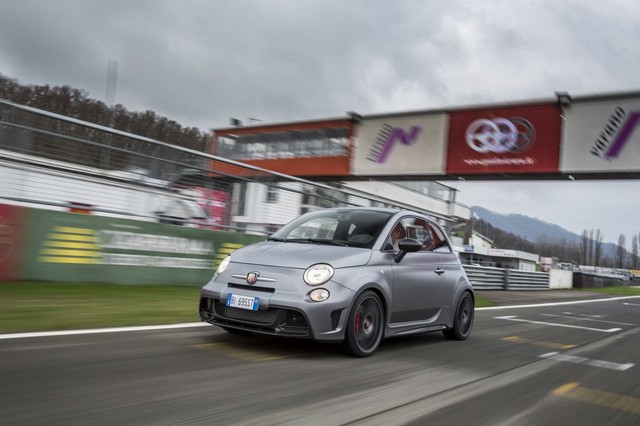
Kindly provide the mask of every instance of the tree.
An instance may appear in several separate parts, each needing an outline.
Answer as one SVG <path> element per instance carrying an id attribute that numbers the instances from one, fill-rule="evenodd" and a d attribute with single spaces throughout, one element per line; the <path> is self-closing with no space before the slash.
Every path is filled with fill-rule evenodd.
<path id="1" fill-rule="evenodd" d="M 0 98 L 19 104 L 36 108 L 123 131 L 141 136 L 200 151 L 204 151 L 211 136 L 209 132 L 202 132 L 198 128 L 184 127 L 176 122 L 157 115 L 154 111 L 136 112 L 128 111 L 123 105 L 108 106 L 104 102 L 90 98 L 88 92 L 68 86 L 22 85 L 16 80 L 0 74 Z M 106 136 L 83 126 L 65 124 L 40 116 L 41 123 L 30 123 L 31 126 L 37 127 L 100 142 Z M 41 155 L 53 156 L 52 152 L 58 142 L 49 141 L 34 147 L 33 151 Z M 90 160 L 88 155 L 82 155 L 84 164 L 95 166 L 95 159 Z M 138 152 L 139 147 L 123 144 L 120 148 Z M 62 158 L 69 160 L 69 149 L 62 149 Z M 170 160 L 175 160 L 172 153 Z M 107 166 L 114 167 L 113 163 Z M 81 151 L 85 150 L 84 144 Z"/>
<path id="2" fill-rule="evenodd" d="M 594 266 L 599 266 L 601 262 L 603 241 L 603 235 L 600 229 L 598 229 L 595 234 L 594 247 Z"/>
<path id="3" fill-rule="evenodd" d="M 635 270 L 637 268 L 638 260 L 638 235 L 634 235 L 632 238 L 631 247 L 631 268 Z"/>
<path id="4" fill-rule="evenodd" d="M 619 235 L 616 251 L 617 268 L 623 268 L 625 260 L 626 260 L 626 239 L 623 233 Z"/>
<path id="5" fill-rule="evenodd" d="M 580 248 L 581 252 L 581 264 L 586 265 L 588 264 L 589 249 L 590 245 L 589 238 L 589 234 L 587 229 L 584 229 L 582 235 L 581 240 L 581 244 Z"/>

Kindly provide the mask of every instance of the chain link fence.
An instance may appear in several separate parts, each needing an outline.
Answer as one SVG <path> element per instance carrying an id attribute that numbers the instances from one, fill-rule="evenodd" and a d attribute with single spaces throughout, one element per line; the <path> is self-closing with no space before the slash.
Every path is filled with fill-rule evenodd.
<path id="1" fill-rule="evenodd" d="M 318 183 L 273 172 L 172 144 L 172 141 L 159 141 L 0 100 L 0 202 L 90 214 L 124 217 L 188 226 L 262 234 L 268 234 L 302 213 L 315 209 L 340 206 L 380 206 L 416 209 L 390 199 L 347 188 L 341 183 Z"/>

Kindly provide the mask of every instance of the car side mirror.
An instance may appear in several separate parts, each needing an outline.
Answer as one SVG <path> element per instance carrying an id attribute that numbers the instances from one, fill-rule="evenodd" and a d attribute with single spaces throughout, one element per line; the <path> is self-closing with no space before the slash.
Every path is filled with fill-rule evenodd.
<path id="1" fill-rule="evenodd" d="M 401 261 L 407 253 L 420 251 L 422 248 L 422 244 L 418 240 L 406 238 L 399 241 L 398 246 L 400 251 L 395 255 L 394 260 L 397 264 Z"/>

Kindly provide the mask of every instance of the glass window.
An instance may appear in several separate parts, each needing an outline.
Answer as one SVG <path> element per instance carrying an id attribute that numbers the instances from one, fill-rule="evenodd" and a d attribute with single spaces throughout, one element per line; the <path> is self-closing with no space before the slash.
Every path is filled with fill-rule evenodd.
<path id="1" fill-rule="evenodd" d="M 229 134 L 217 137 L 216 154 L 224 157 L 238 160 L 316 157 L 346 156 L 349 143 L 349 130 L 345 127 L 307 130 L 298 130 L 252 134 L 238 135 Z"/>
<path id="2" fill-rule="evenodd" d="M 272 238 L 283 239 L 316 239 L 356 247 L 371 248 L 391 216 L 391 212 L 384 212 L 355 209 L 344 210 L 340 209 L 325 209 L 305 214 L 291 222 L 274 234 Z"/>
<path id="3" fill-rule="evenodd" d="M 450 252 L 450 249 L 446 242 L 446 238 L 443 233 L 438 227 L 423 219 L 409 217 L 403 219 L 397 223 L 388 238 L 384 249 L 398 251 L 399 249 L 398 244 L 401 239 L 406 238 L 416 239 L 422 243 L 422 251 L 428 252 L 433 251 L 437 251 L 441 252 L 445 251 Z"/>
<path id="4" fill-rule="evenodd" d="M 276 203 L 278 200 L 278 188 L 273 186 L 267 186 L 266 202 L 271 203 Z"/>

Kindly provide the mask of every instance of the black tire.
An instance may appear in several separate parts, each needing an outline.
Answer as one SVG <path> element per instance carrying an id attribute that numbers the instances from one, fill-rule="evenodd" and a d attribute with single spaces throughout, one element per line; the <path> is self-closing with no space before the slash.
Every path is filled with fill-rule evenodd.
<path id="1" fill-rule="evenodd" d="M 382 303 L 379 297 L 373 291 L 366 291 L 357 298 L 349 315 L 343 348 L 346 353 L 358 357 L 367 357 L 373 354 L 379 346 L 381 341 L 384 328 L 384 319 Z"/>
<path id="2" fill-rule="evenodd" d="M 231 334 L 237 335 L 240 336 L 247 336 L 251 334 L 251 332 L 247 330 L 238 329 L 227 327 L 221 326 L 222 329 Z"/>
<path id="3" fill-rule="evenodd" d="M 445 337 L 452 340 L 465 340 L 469 335 L 473 326 L 474 316 L 474 303 L 473 298 L 469 292 L 465 291 L 460 298 L 456 310 L 452 328 L 442 331 Z"/>

